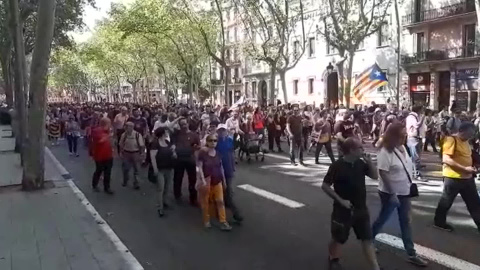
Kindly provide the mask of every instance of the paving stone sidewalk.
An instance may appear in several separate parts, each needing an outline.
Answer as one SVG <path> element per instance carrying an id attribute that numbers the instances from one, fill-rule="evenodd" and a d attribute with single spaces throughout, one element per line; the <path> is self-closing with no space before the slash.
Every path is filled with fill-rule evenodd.
<path id="1" fill-rule="evenodd" d="M 45 176 L 49 183 L 46 189 L 34 192 L 24 192 L 20 190 L 21 170 L 18 154 L 13 153 L 13 140 L 2 136 L 10 127 L 0 126 L 0 270 L 118 270 L 143 269 L 134 267 L 126 261 L 123 251 L 119 251 L 107 235 L 100 227 L 96 220 L 74 193 L 68 182 L 64 180 L 51 158 L 47 155 L 45 156 L 46 168 Z"/>

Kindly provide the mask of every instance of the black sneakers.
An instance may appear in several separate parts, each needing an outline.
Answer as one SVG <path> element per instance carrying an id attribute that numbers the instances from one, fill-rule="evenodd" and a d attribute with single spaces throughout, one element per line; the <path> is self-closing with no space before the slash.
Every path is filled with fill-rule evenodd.
<path id="1" fill-rule="evenodd" d="M 449 232 L 453 232 L 454 230 L 454 228 L 450 225 L 446 223 L 444 224 L 439 224 L 435 223 L 433 227 L 435 228 Z"/>

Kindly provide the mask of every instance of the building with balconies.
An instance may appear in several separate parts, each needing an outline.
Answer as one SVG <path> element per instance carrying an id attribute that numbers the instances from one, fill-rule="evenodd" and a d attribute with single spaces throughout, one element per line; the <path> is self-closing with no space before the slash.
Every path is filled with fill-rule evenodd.
<path id="1" fill-rule="evenodd" d="M 408 86 L 407 90 L 413 104 L 425 104 L 435 109 L 440 109 L 451 104 L 454 99 L 460 109 L 469 111 L 475 109 L 478 94 L 477 89 L 478 70 L 480 58 L 479 45 L 476 40 L 476 24 L 477 20 L 474 0 L 464 0 L 451 2 L 440 0 L 427 2 L 423 0 L 413 0 L 405 3 L 403 9 L 405 13 L 402 19 L 403 37 L 401 62 L 405 72 L 403 83 Z"/>

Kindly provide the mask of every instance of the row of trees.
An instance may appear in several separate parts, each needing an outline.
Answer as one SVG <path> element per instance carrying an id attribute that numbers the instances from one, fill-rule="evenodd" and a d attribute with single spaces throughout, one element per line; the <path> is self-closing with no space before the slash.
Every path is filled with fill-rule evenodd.
<path id="1" fill-rule="evenodd" d="M 200 100 L 214 94 L 211 85 L 211 65 L 217 65 L 224 73 L 224 82 L 231 82 L 232 72 L 229 59 L 234 48 L 242 54 L 246 65 L 256 62 L 264 63 L 270 74 L 270 89 L 275 89 L 276 76 L 280 78 L 283 99 L 288 102 L 286 79 L 286 73 L 295 67 L 307 50 L 308 38 L 313 35 L 320 35 L 337 50 L 340 58 L 336 63 L 339 74 L 340 99 L 344 99 L 349 106 L 353 61 L 355 53 L 364 39 L 378 31 L 385 21 L 391 5 L 391 0 L 325 0 L 320 9 L 320 19 L 305 19 L 311 9 L 306 11 L 302 0 L 264 0 L 260 1 L 236 0 L 189 1 L 185 0 L 136 0 L 131 6 L 113 5 L 109 17 L 102 22 L 88 42 L 71 49 L 69 52 L 57 51 L 54 58 L 53 85 L 60 89 L 67 89 L 79 96 L 84 95 L 85 91 L 100 87 L 108 93 L 121 93 L 121 82 L 127 82 L 132 86 L 134 101 L 144 101 L 145 94 L 138 95 L 139 89 L 144 90 L 149 88 L 148 82 L 155 78 L 160 81 L 171 97 L 175 97 L 178 89 L 182 88 L 188 94 L 190 103 L 195 93 Z M 227 33 L 228 18 L 232 9 L 244 36 L 238 41 L 232 42 Z M 224 83 L 224 102 L 228 103 L 229 83 Z M 270 91 L 269 100 L 272 104 L 275 99 L 275 91 Z M 140 88 L 139 82 L 144 82 Z"/>
<path id="2" fill-rule="evenodd" d="M 23 174 L 22 185 L 25 190 L 29 190 L 42 188 L 44 183 L 44 135 L 46 100 L 46 93 L 50 53 L 52 45 L 56 47 L 69 46 L 71 42 L 66 33 L 82 25 L 83 7 L 94 0 L 66 1 L 44 0 L 0 0 L 0 59 L 3 83 L 7 99 L 7 104 L 10 108 L 14 108 L 13 112 L 14 120 L 12 125 L 16 140 L 16 150 L 20 152 L 23 168 Z"/>

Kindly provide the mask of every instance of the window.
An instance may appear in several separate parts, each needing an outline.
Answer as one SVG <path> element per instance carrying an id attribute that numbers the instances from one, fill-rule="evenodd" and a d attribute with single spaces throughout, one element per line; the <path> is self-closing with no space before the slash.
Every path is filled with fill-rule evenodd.
<path id="1" fill-rule="evenodd" d="M 228 43 L 230 40 L 230 34 L 229 36 L 230 32 L 227 30 L 225 33 L 225 39 Z"/>
<path id="2" fill-rule="evenodd" d="M 234 77 L 236 83 L 239 78 L 239 69 L 237 66 L 234 70 Z"/>
<path id="3" fill-rule="evenodd" d="M 257 96 L 256 92 L 257 88 L 256 90 L 257 86 L 257 82 L 255 81 L 253 82 L 252 83 L 252 97 L 256 97 Z"/>
<path id="4" fill-rule="evenodd" d="M 237 27 L 235 27 L 234 30 L 234 41 L 237 42 L 238 40 L 237 31 Z"/>
<path id="5" fill-rule="evenodd" d="M 475 55 L 475 24 L 464 25 L 464 35 L 463 40 L 464 52 L 464 56 L 470 57 Z"/>
<path id="6" fill-rule="evenodd" d="M 298 85 L 299 81 L 298 80 L 294 80 L 293 83 L 293 89 L 294 95 L 298 95 Z"/>
<path id="7" fill-rule="evenodd" d="M 238 58 L 238 50 L 235 48 L 234 47 L 233 54 L 233 58 L 234 62 L 237 62 Z"/>
<path id="8" fill-rule="evenodd" d="M 425 40 L 424 33 L 422 32 L 416 34 L 416 53 L 419 54 L 423 52 L 424 52 L 425 48 Z"/>
<path id="9" fill-rule="evenodd" d="M 298 40 L 296 40 L 295 42 L 294 40 L 293 47 L 293 54 L 295 58 L 297 58 L 299 54 L 299 47 L 300 45 Z"/>
<path id="10" fill-rule="evenodd" d="M 230 50 L 228 49 L 227 48 L 225 58 L 227 59 L 225 59 L 227 62 L 230 61 L 231 57 L 230 58 L 231 54 L 230 56 Z"/>
<path id="11" fill-rule="evenodd" d="M 308 40 L 309 48 L 309 52 L 308 56 L 310 57 L 314 57 L 315 55 L 315 39 L 314 37 L 310 37 Z"/>
<path id="12" fill-rule="evenodd" d="M 364 50 L 365 46 L 365 43 L 363 39 L 358 46 L 357 50 Z"/>
<path id="13" fill-rule="evenodd" d="M 226 13 L 227 20 L 230 20 L 230 9 L 228 9 L 224 12 Z"/>
<path id="14" fill-rule="evenodd" d="M 327 41 L 327 47 L 326 45 L 327 50 L 327 54 L 335 54 L 337 53 L 336 49 L 331 43 Z"/>
<path id="15" fill-rule="evenodd" d="M 224 78 L 224 71 L 222 68 L 220 71 L 220 80 L 223 80 Z"/>
<path id="16" fill-rule="evenodd" d="M 314 78 L 309 78 L 308 81 L 308 92 L 309 94 L 313 94 L 314 92 Z"/>
<path id="17" fill-rule="evenodd" d="M 248 82 L 245 82 L 244 91 L 244 93 L 247 99 L 249 97 L 248 90 Z"/>
<path id="18" fill-rule="evenodd" d="M 385 46 L 388 45 L 389 39 L 389 28 L 387 23 L 383 23 L 379 29 L 378 28 L 377 39 L 377 47 Z"/>

